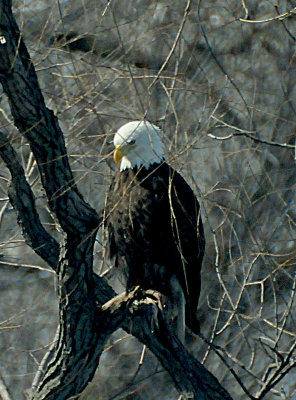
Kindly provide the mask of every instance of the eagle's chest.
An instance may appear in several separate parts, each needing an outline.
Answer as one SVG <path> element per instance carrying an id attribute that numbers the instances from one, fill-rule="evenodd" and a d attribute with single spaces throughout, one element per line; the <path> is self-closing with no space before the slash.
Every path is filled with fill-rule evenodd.
<path id="1" fill-rule="evenodd" d="M 114 238 L 113 247 L 118 253 L 118 255 L 125 255 L 129 252 L 129 257 L 136 252 L 146 258 L 149 253 L 156 253 L 154 248 L 159 232 L 160 216 L 161 194 L 156 179 L 142 180 L 134 178 L 128 180 L 123 178 L 118 180 L 115 184 L 112 199 L 112 206 L 108 224 Z"/>
<path id="2" fill-rule="evenodd" d="M 124 176 L 115 183 L 113 195 L 113 200 L 115 207 L 121 213 L 128 213 L 132 212 L 134 218 L 138 218 L 142 210 L 152 214 L 157 211 L 157 207 L 159 203 L 161 192 L 159 185 L 159 179 L 156 177 L 147 177 L 143 178 L 135 177 L 128 179 Z"/>
<path id="3" fill-rule="evenodd" d="M 154 197 L 153 193 L 147 193 L 147 190 L 139 187 L 135 187 L 124 190 L 120 190 L 116 198 L 116 202 L 114 210 L 113 220 L 116 220 L 119 230 L 119 234 L 124 234 L 125 238 L 128 234 L 139 235 L 144 230 L 151 229 L 151 225 L 157 212 L 157 206 L 154 201 Z"/>

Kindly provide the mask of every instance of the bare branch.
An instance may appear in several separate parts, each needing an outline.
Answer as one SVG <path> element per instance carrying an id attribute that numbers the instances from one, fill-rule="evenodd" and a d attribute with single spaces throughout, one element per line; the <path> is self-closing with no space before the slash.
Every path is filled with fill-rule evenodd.
<path id="1" fill-rule="evenodd" d="M 68 160 L 63 135 L 57 120 L 52 111 L 47 108 L 40 90 L 35 70 L 11 11 L 11 4 L 10 0 L 6 0 L 0 3 L 1 21 L 1 32 L 5 38 L 5 43 L 0 46 L 0 56 L 1 60 L 0 73 L 0 81 L 8 98 L 15 124 L 19 130 L 28 140 L 38 165 L 43 186 L 46 192 L 51 210 L 55 212 L 64 231 L 68 232 L 74 229 L 81 233 L 87 230 L 97 230 L 101 220 L 96 213 L 83 199 L 76 186 Z"/>
<path id="2" fill-rule="evenodd" d="M 280 143 L 266 140 L 255 137 L 252 133 L 256 133 L 254 131 L 250 132 L 236 127 L 228 124 L 216 118 L 214 118 L 218 121 L 223 123 L 223 127 L 227 126 L 227 127 L 235 130 L 235 132 L 223 137 L 217 136 L 210 133 L 209 132 L 208 136 L 216 140 L 228 140 L 236 136 L 244 136 L 252 140 L 257 143 L 265 144 L 278 147 L 281 147 L 293 149 L 296 151 L 296 145 L 292 145 L 287 143 Z"/>
<path id="3" fill-rule="evenodd" d="M 30 186 L 26 179 L 24 171 L 19 161 L 16 153 L 4 133 L 0 131 L 0 155 L 9 170 L 11 174 L 11 182 L 9 186 L 8 193 L 10 201 L 16 211 L 19 225 L 21 226 L 24 237 L 28 245 L 55 270 L 58 262 L 59 246 L 55 239 L 46 231 L 42 225 L 36 209 L 35 199 Z"/>
<path id="4" fill-rule="evenodd" d="M 4 39 L 0 43 L 0 80 L 4 90 L 8 97 L 14 121 L 21 133 L 26 136 L 38 165 L 42 182 L 46 192 L 50 207 L 54 211 L 61 226 L 65 233 L 64 242 L 60 250 L 57 271 L 59 283 L 58 287 L 60 323 L 55 343 L 46 357 L 34 383 L 33 400 L 63 400 L 72 396 L 77 397 L 92 378 L 97 368 L 104 345 L 109 335 L 120 326 L 132 331 L 156 356 L 167 370 L 181 392 L 190 394 L 196 399 L 232 399 L 212 375 L 189 353 L 167 327 L 167 319 L 155 305 L 151 306 L 151 294 L 143 294 L 139 291 L 123 296 L 121 303 L 117 298 L 107 306 L 101 307 L 102 303 L 114 296 L 113 290 L 101 279 L 93 274 L 92 270 L 95 235 L 101 220 L 95 211 L 84 201 L 75 184 L 68 160 L 62 132 L 52 111 L 46 108 L 38 83 L 36 73 L 11 11 L 11 1 L 3 0 L 0 4 L 0 18 L 1 34 Z M 12 179 L 12 186 L 16 194 L 15 206 L 19 215 L 20 223 L 25 227 L 28 240 L 36 248 L 36 238 L 32 237 L 32 232 L 24 222 L 24 212 L 21 207 L 23 194 L 21 190 L 15 190 L 18 181 Z M 10 166 L 13 150 L 5 141 L 2 146 L 6 164 Z M 12 176 L 21 174 L 21 180 L 24 174 L 17 162 L 11 169 Z M 34 199 L 26 181 L 28 207 L 34 205 Z M 38 218 L 36 208 L 32 207 L 32 216 L 39 223 L 38 228 L 41 233 L 43 228 Z M 44 247 L 52 241 L 48 236 L 43 242 Z M 58 252 L 56 245 L 52 256 L 57 260 Z M 151 324 L 155 319 L 155 308 L 158 312 L 157 324 Z"/>
<path id="5" fill-rule="evenodd" d="M 202 33 L 204 38 L 208 49 L 210 52 L 212 57 L 221 71 L 227 78 L 231 84 L 237 92 L 241 99 L 246 109 L 246 111 L 251 118 L 249 107 L 240 89 L 236 83 L 228 73 L 216 55 L 212 47 L 209 42 L 205 27 L 203 23 L 202 22 L 200 26 L 202 31 Z M 201 0 L 199 2 L 198 10 L 198 14 L 200 21 L 201 22 L 200 14 Z"/>
<path id="6" fill-rule="evenodd" d="M 266 23 L 271 22 L 277 20 L 283 20 L 296 14 L 296 7 L 294 7 L 294 8 L 289 11 L 288 11 L 277 16 L 264 19 L 260 20 L 252 20 L 244 18 L 239 18 L 240 21 L 245 23 L 258 24 Z"/>
<path id="7" fill-rule="evenodd" d="M 241 0 L 243 8 L 245 12 L 244 20 L 245 19 L 247 19 L 249 14 L 249 13 L 248 9 L 244 0 Z"/>
<path id="8" fill-rule="evenodd" d="M 292 358 L 293 355 L 296 347 L 296 343 L 294 342 L 289 351 L 287 355 L 283 360 L 283 357 L 280 363 L 275 369 L 265 384 L 257 394 L 256 398 L 261 400 L 262 399 L 273 389 L 275 385 L 281 381 L 296 364 L 296 360 Z"/>
<path id="9" fill-rule="evenodd" d="M 149 92 L 161 75 L 161 74 L 166 67 L 175 50 L 178 43 L 180 39 L 182 32 L 184 28 L 187 17 L 190 10 L 191 2 L 191 0 L 187 0 L 187 2 L 185 8 L 183 17 L 179 28 L 176 37 L 168 55 L 157 73 L 156 77 L 154 78 L 152 82 L 149 86 L 148 91 Z"/>
<path id="10" fill-rule="evenodd" d="M 296 38 L 291 32 L 286 25 L 285 20 L 283 19 L 280 20 L 284 28 L 287 33 L 291 39 L 295 42 L 296 40 Z M 280 15 L 280 13 L 278 9 L 278 6 L 276 5 L 274 6 L 278 15 Z"/>

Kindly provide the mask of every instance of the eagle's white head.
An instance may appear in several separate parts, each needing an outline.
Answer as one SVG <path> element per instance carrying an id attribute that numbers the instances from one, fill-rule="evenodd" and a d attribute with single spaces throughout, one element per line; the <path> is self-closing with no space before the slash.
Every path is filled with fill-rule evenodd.
<path id="1" fill-rule="evenodd" d="M 128 168 L 143 167 L 147 168 L 154 163 L 160 163 L 164 158 L 164 147 L 159 134 L 160 130 L 158 127 L 146 121 L 132 121 L 119 128 L 114 137 L 114 144 L 115 148 L 114 155 L 115 162 L 120 166 L 120 170 L 122 171 Z"/>

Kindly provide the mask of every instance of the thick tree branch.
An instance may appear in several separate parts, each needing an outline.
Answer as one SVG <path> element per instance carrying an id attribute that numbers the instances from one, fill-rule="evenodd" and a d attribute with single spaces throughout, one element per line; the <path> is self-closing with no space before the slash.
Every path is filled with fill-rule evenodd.
<path id="1" fill-rule="evenodd" d="M 200 363 L 196 360 L 188 350 L 184 347 L 175 334 L 175 331 L 171 327 L 166 310 L 162 310 L 159 304 L 158 296 L 154 293 L 155 298 L 156 296 L 158 306 L 157 323 L 151 326 L 151 318 L 153 322 L 153 314 L 150 319 L 140 312 L 137 316 L 132 319 L 131 329 L 131 333 L 140 339 L 154 354 L 169 373 L 177 388 L 184 394 L 184 398 L 191 398 L 201 400 L 223 400 L 231 400 L 230 396 L 225 389 L 221 386 L 216 378 Z M 145 300 L 150 297 L 147 290 Z"/>
<path id="2" fill-rule="evenodd" d="M 68 368 L 62 368 L 70 362 L 71 351 L 67 352 L 63 347 L 66 343 L 72 343 L 74 335 L 72 331 L 80 325 L 79 317 L 83 311 L 83 329 L 89 318 L 97 322 L 89 329 L 88 344 L 93 350 L 93 359 L 89 360 L 88 371 L 92 370 L 92 374 L 87 374 L 80 389 L 87 385 L 96 369 L 103 346 L 112 329 L 116 329 L 120 325 L 128 332 L 132 333 L 154 353 L 169 372 L 179 390 L 184 393 L 199 393 L 199 398 L 214 399 L 224 399 L 230 398 L 217 381 L 181 344 L 172 332 L 168 332 L 166 323 L 162 322 L 160 331 L 156 336 L 151 326 L 151 312 L 137 312 L 124 309 L 125 305 L 133 299 L 133 292 L 126 296 L 122 295 L 115 297 L 115 293 L 105 281 L 94 274 L 94 290 L 93 295 L 98 305 L 102 305 L 109 300 L 112 305 L 110 312 L 116 320 L 107 323 L 106 314 L 102 317 L 97 308 L 94 316 L 93 310 L 77 310 L 77 305 L 82 304 L 82 309 L 87 301 L 78 296 L 80 292 L 78 282 L 73 283 L 73 279 L 84 282 L 77 274 L 78 267 L 74 271 L 71 287 L 69 287 L 69 276 L 63 284 L 63 296 L 66 300 L 62 302 L 66 309 L 61 309 L 61 319 L 62 323 L 57 336 L 57 342 L 49 352 L 46 357 L 33 384 L 33 391 L 35 391 L 35 399 L 44 398 L 44 393 L 49 394 L 45 385 L 48 381 L 43 378 L 58 360 L 56 358 L 57 348 L 69 355 L 63 358 L 64 363 L 60 366 L 64 376 L 57 374 L 55 391 L 63 385 L 61 381 L 67 381 L 67 373 L 72 377 L 73 371 Z M 32 247 L 36 249 L 37 239 L 46 237 L 43 232 L 44 229 L 40 223 L 32 226 L 31 221 L 39 220 L 34 203 L 34 198 L 30 187 L 26 182 L 22 168 L 17 161 L 16 154 L 3 135 L 0 149 L 0 153 L 12 173 L 11 189 L 15 196 L 14 205 L 18 214 L 20 223 Z M 50 237 L 49 242 L 39 247 L 43 258 L 50 260 L 50 255 L 45 250 L 51 243 L 53 239 L 46 233 Z M 142 304 L 146 304 L 151 297 L 145 298 L 141 291 L 137 293 L 136 300 Z M 58 259 L 58 246 L 54 246 L 52 260 Z M 78 352 L 76 348 L 76 359 L 81 359 L 77 355 L 84 354 L 84 347 Z M 72 327 L 68 338 L 65 324 Z M 75 311 L 72 315 L 71 305 L 74 300 Z M 67 298 L 67 293 L 75 293 L 76 299 L 71 296 Z M 74 241 L 71 255 L 75 251 L 76 243 Z M 24 184 L 25 190 L 15 190 Z M 73 389 L 68 383 L 67 390 Z M 104 317 L 104 324 L 99 323 Z M 27 219 L 26 212 L 31 213 Z M 69 322 L 67 316 L 71 315 Z M 139 293 L 142 295 L 141 302 Z M 104 310 L 109 307 L 105 305 Z M 54 270 L 56 266 L 53 262 Z M 50 380 L 50 385 L 54 384 Z M 211 391 L 215 395 L 210 395 Z M 26 207 L 22 208 L 23 203 Z"/>
<path id="3" fill-rule="evenodd" d="M 36 209 L 35 200 L 31 188 L 26 179 L 24 171 L 19 161 L 16 153 L 8 139 L 3 132 L 0 132 L 0 155 L 10 172 L 11 176 L 11 181 L 8 190 L 9 199 L 17 214 L 18 222 L 22 229 L 23 235 L 28 245 L 53 268 L 55 269 L 58 262 L 59 246 L 55 239 L 51 237 L 49 233 L 43 227 Z"/>
<path id="4" fill-rule="evenodd" d="M 0 42 L 0 80 L 4 90 L 8 97 L 15 124 L 19 130 L 27 139 L 37 162 L 41 177 L 42 183 L 47 195 L 50 207 L 56 214 L 64 232 L 71 232 L 75 230 L 82 233 L 96 230 L 101 220 L 93 209 L 84 201 L 75 184 L 68 160 L 63 135 L 57 120 L 52 111 L 46 107 L 38 82 L 36 72 L 11 11 L 11 0 L 2 0 L 0 4 L 1 19 L 0 24 L 0 34 L 5 38 L 4 43 Z"/>
<path id="5" fill-rule="evenodd" d="M 65 243 L 60 253 L 60 258 L 58 266 L 58 275 L 59 283 L 58 287 L 60 324 L 57 343 L 51 359 L 45 367 L 44 374 L 33 395 L 33 399 L 66 399 L 74 395 L 81 393 L 93 376 L 98 365 L 100 355 L 104 344 L 100 344 L 99 330 L 97 318 L 99 314 L 94 295 L 94 286 L 90 274 L 92 263 L 93 244 L 95 239 L 93 235 L 89 236 L 68 233 L 65 239 Z"/>
<path id="6" fill-rule="evenodd" d="M 78 396 L 92 378 L 96 370 L 104 344 L 111 332 L 121 326 L 129 331 L 132 325 L 132 333 L 150 348 L 170 374 L 181 392 L 192 393 L 195 399 L 231 399 L 213 376 L 189 353 L 168 329 L 164 318 L 159 311 L 157 320 L 159 328 L 151 329 L 151 320 L 154 314 L 146 309 L 146 305 L 135 310 L 135 303 L 141 304 L 146 302 L 146 293 L 139 300 L 139 293 L 133 293 L 132 308 L 130 295 L 115 307 L 100 306 L 114 296 L 114 292 L 105 281 L 94 275 L 92 269 L 95 234 L 102 220 L 93 209 L 84 201 L 75 184 L 68 160 L 62 132 L 52 111 L 46 108 L 38 83 L 36 73 L 11 11 L 11 0 L 1 0 L 0 5 L 0 34 L 3 38 L 0 42 L 0 81 L 8 98 L 16 126 L 27 139 L 35 156 L 49 203 L 65 233 L 64 242 L 60 252 L 57 245 L 52 246 L 50 256 L 40 250 L 55 243 L 42 226 L 38 217 L 31 190 L 25 179 L 17 161 L 13 163 L 11 158 L 15 155 L 12 149 L 6 142 L 2 142 L 2 155 L 12 174 L 11 192 L 14 205 L 27 242 L 56 269 L 59 281 L 60 321 L 56 343 L 43 363 L 33 387 L 33 400 L 47 399 L 64 400 L 72 396 Z M 26 219 L 27 207 L 31 207 L 32 220 Z M 41 234 L 41 243 L 34 231 L 35 227 Z M 33 228 L 32 221 L 37 223 Z"/>

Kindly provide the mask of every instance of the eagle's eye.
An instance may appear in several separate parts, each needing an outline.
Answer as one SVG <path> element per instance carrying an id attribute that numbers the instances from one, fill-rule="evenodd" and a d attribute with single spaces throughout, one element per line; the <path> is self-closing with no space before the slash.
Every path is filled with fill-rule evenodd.
<path id="1" fill-rule="evenodd" d="M 135 140 L 133 139 L 129 141 L 128 140 L 128 145 L 134 145 L 135 144 Z"/>

